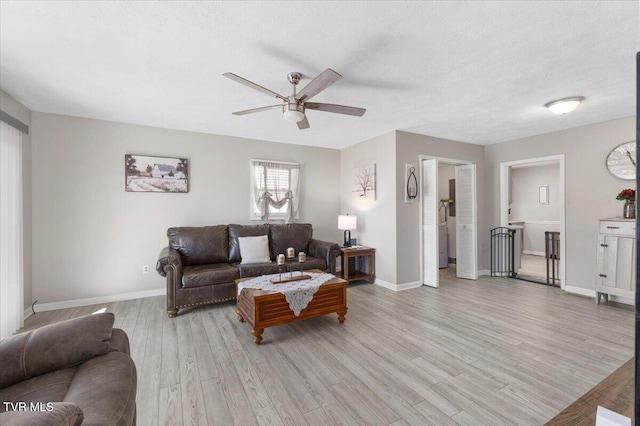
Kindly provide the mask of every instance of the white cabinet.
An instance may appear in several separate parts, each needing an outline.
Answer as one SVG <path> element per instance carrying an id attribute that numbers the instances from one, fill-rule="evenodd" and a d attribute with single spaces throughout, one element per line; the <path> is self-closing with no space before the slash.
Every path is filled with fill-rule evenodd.
<path id="1" fill-rule="evenodd" d="M 612 295 L 635 299 L 635 276 L 636 266 L 635 243 L 636 227 L 634 219 L 609 218 L 600 220 L 600 226 L 598 244 L 597 267 L 597 274 L 595 287 L 597 304 L 603 295 L 607 302 L 610 294 Z"/>

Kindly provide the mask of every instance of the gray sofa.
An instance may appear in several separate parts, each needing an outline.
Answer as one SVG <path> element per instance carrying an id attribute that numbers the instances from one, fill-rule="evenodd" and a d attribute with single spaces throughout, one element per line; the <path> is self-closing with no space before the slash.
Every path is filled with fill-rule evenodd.
<path id="1" fill-rule="evenodd" d="M 134 425 L 136 421 L 136 398 L 137 376 L 135 365 L 129 354 L 129 342 L 126 333 L 122 330 L 113 328 L 114 317 L 113 313 L 101 313 L 60 322 L 15 335 L 0 341 L 0 400 L 4 403 L 0 407 L 0 424 L 4 425 Z"/>
<path id="2" fill-rule="evenodd" d="M 169 228 L 167 232 L 169 246 L 161 251 L 156 266 L 157 273 L 166 278 L 168 317 L 175 317 L 178 313 L 179 309 L 234 300 L 236 299 L 235 279 L 278 273 L 278 266 L 275 261 L 277 254 L 286 253 L 287 248 L 293 247 L 297 256 L 299 252 L 307 253 L 306 262 L 301 265 L 305 270 L 318 269 L 336 274 L 336 257 L 341 253 L 339 244 L 313 239 L 313 230 L 311 224 L 281 224 L 241 225 L 231 224 L 199 227 L 183 227 Z M 238 237 L 252 237 L 268 235 L 270 260 L 268 262 L 243 264 Z M 292 268 L 299 268 L 296 257 L 290 261 Z"/>

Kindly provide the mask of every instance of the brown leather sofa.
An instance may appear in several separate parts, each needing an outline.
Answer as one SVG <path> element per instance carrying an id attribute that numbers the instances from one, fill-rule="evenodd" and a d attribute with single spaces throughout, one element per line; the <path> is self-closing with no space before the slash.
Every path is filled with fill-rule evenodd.
<path id="1" fill-rule="evenodd" d="M 0 425 L 134 425 L 136 421 L 136 398 L 137 376 L 135 365 L 129 354 L 129 342 L 126 333 L 122 330 L 113 328 L 114 317 L 113 313 L 103 313 L 67 320 L 15 335 L 0 341 L 0 358 L 2 365 L 0 369 Z"/>
<path id="2" fill-rule="evenodd" d="M 224 302 L 236 299 L 235 279 L 278 273 L 278 267 L 275 259 L 278 254 L 285 254 L 288 247 L 293 247 L 297 256 L 300 251 L 307 253 L 306 262 L 302 265 L 304 269 L 320 269 L 336 274 L 336 258 L 341 252 L 338 244 L 312 239 L 312 224 L 282 224 L 240 225 L 232 224 L 214 226 L 169 228 L 167 232 L 169 245 L 161 251 L 156 266 L 157 273 L 166 278 L 167 292 L 167 311 L 169 317 L 175 317 L 181 308 Z M 268 236 L 270 262 L 264 263 L 242 264 L 238 237 Z M 299 264 L 289 265 L 297 269 Z M 292 260 L 297 262 L 297 257 Z"/>

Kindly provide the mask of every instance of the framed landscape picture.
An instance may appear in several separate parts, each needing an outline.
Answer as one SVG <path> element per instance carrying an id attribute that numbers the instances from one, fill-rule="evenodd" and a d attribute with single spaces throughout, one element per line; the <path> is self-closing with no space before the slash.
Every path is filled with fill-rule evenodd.
<path id="1" fill-rule="evenodd" d="M 376 164 L 372 164 L 361 167 L 354 167 L 352 177 L 352 181 L 353 187 L 352 192 L 354 198 L 368 198 L 374 200 L 376 199 Z"/>
<path id="2" fill-rule="evenodd" d="M 125 190 L 128 192 L 153 192 L 176 193 L 188 193 L 189 169 L 188 159 L 182 158 L 158 157 L 141 155 L 125 154 Z"/>

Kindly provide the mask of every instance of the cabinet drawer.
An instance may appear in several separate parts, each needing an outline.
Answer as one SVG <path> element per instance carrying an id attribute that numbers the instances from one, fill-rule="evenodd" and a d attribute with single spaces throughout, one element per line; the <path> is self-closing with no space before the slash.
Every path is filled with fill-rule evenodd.
<path id="1" fill-rule="evenodd" d="M 622 235 L 635 236 L 636 225 L 634 221 L 600 221 L 600 233 L 607 234 Z"/>

